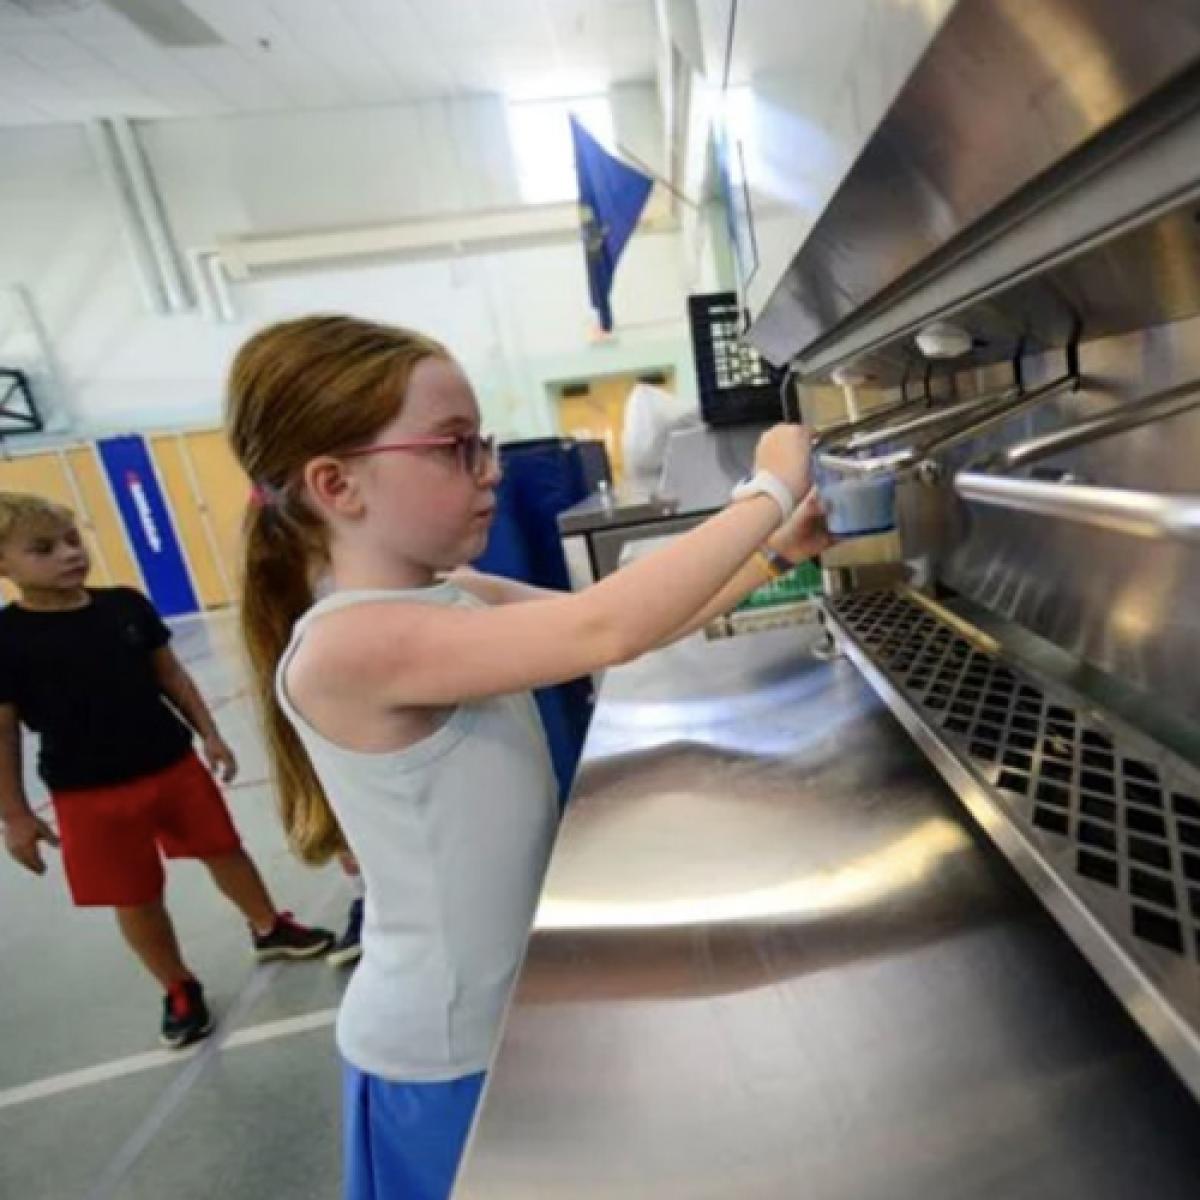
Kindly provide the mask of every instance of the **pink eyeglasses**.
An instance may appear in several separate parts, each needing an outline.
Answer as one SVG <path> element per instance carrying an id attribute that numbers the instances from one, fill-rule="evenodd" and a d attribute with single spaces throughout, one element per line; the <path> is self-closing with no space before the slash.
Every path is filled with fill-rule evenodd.
<path id="1" fill-rule="evenodd" d="M 455 448 L 459 459 L 460 467 L 477 480 L 483 479 L 489 468 L 498 463 L 498 452 L 494 436 L 482 436 L 478 434 L 457 434 L 441 436 L 413 437 L 390 443 L 375 445 L 343 452 L 343 457 L 360 457 L 382 452 L 401 451 L 415 451 L 444 448 Z"/>

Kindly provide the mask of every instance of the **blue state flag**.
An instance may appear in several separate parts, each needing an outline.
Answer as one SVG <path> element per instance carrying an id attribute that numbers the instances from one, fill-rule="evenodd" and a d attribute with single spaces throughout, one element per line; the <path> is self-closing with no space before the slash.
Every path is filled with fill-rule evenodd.
<path id="1" fill-rule="evenodd" d="M 613 327 L 610 294 L 618 261 L 640 217 L 653 185 L 652 178 L 614 158 L 574 117 L 570 119 L 578 184 L 581 226 L 588 275 L 591 301 L 603 329 L 610 332 Z"/>

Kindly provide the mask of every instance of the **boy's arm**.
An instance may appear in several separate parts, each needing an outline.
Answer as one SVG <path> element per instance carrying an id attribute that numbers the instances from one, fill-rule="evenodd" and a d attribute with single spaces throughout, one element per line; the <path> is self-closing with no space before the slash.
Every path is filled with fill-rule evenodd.
<path id="1" fill-rule="evenodd" d="M 5 845 L 11 856 L 32 872 L 42 875 L 46 869 L 39 845 L 41 841 L 57 846 L 58 840 L 53 830 L 32 811 L 25 793 L 22 770 L 20 727 L 16 706 L 12 704 L 0 704 L 0 821 L 3 825 Z"/>
<path id="2" fill-rule="evenodd" d="M 163 646 L 153 652 L 153 662 L 160 689 L 201 737 L 204 755 L 210 767 L 224 783 L 229 783 L 235 778 L 238 769 L 235 756 L 220 734 L 213 717 L 202 695 L 190 675 L 168 646 Z"/>

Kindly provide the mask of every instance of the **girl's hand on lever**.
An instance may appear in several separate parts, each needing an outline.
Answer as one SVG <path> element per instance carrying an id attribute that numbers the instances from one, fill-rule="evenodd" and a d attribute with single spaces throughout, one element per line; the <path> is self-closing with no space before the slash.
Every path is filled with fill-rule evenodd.
<path id="1" fill-rule="evenodd" d="M 779 424 L 766 431 L 759 440 L 755 455 L 755 469 L 768 471 L 787 487 L 798 502 L 804 497 L 811 487 L 811 438 L 808 430 L 804 426 L 793 424 Z"/>
<path id="2" fill-rule="evenodd" d="M 817 556 L 834 544 L 835 539 L 827 528 L 825 511 L 816 487 L 809 489 L 793 514 L 768 541 L 770 548 L 792 562 L 798 563 Z"/>

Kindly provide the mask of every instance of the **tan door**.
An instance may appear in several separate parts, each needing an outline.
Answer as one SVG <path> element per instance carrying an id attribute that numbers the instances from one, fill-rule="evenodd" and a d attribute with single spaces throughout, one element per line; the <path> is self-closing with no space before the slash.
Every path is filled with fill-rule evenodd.
<path id="1" fill-rule="evenodd" d="M 213 540 L 225 574 L 235 592 L 241 572 L 241 530 L 251 484 L 234 457 L 222 430 L 210 430 L 184 434 L 181 440 L 183 450 L 191 464 L 195 486 L 208 518 Z"/>
<path id="2" fill-rule="evenodd" d="M 625 399 L 598 392 L 593 383 L 587 393 L 566 395 L 559 401 L 559 424 L 562 435 L 583 440 L 602 441 L 606 447 L 614 483 L 619 484 L 623 478 L 622 437 Z"/>
<path id="3" fill-rule="evenodd" d="M 164 489 L 172 516 L 202 607 L 215 608 L 230 604 L 233 600 L 202 498 L 193 477 L 191 465 L 184 448 L 183 436 L 174 432 L 148 436 L 147 441 Z"/>
<path id="4" fill-rule="evenodd" d="M 614 484 L 620 484 L 624 478 L 623 437 L 626 402 L 631 391 L 639 380 L 638 374 L 619 374 L 595 377 L 582 385 L 565 385 L 560 389 L 558 407 L 560 432 L 565 436 L 603 441 L 607 448 Z M 673 382 L 668 374 L 660 385 L 672 390 Z M 587 391 L 574 392 L 579 386 L 586 386 Z"/>
<path id="5" fill-rule="evenodd" d="M 90 443 L 71 447 L 64 451 L 64 457 L 75 484 L 79 508 L 96 547 L 96 556 L 103 560 L 103 571 L 107 583 L 144 590 L 144 584 L 108 482 L 94 445 Z"/>
<path id="6" fill-rule="evenodd" d="M 0 461 L 0 490 L 31 493 L 68 507 L 76 513 L 81 533 L 92 561 L 92 568 L 86 581 L 89 586 L 127 585 L 142 588 L 143 584 L 126 541 L 120 519 L 91 446 L 80 446 L 64 452 L 46 452 Z M 5 600 L 10 602 L 16 591 L 5 579 L 0 584 Z"/>

